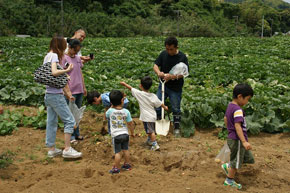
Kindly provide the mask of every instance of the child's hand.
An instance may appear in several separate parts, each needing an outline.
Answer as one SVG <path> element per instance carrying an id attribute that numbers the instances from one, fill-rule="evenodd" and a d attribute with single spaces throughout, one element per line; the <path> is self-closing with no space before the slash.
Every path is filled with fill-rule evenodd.
<path id="1" fill-rule="evenodd" d="M 164 106 L 164 110 L 167 111 L 169 110 L 168 106 Z"/>
<path id="2" fill-rule="evenodd" d="M 108 134 L 108 133 L 105 128 L 106 127 L 102 127 L 101 131 L 101 135 L 103 135 L 103 136 L 107 134 Z"/>
<path id="3" fill-rule="evenodd" d="M 124 82 L 120 82 L 121 85 L 124 86 L 127 84 Z"/>
<path id="4" fill-rule="evenodd" d="M 252 148 L 249 142 L 245 141 L 244 143 L 243 141 L 243 146 L 244 146 L 246 150 L 248 150 L 252 149 Z"/>
<path id="5" fill-rule="evenodd" d="M 70 102 L 74 102 L 75 100 L 76 99 L 72 96 L 68 96 L 70 97 L 68 98 Z"/>

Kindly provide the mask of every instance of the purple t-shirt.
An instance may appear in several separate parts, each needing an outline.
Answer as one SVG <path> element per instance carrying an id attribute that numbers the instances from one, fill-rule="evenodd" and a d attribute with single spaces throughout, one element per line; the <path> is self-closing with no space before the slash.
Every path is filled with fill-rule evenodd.
<path id="1" fill-rule="evenodd" d="M 227 125 L 228 133 L 228 137 L 229 139 L 240 140 L 236 132 L 235 125 L 235 123 L 241 123 L 241 128 L 242 126 L 244 136 L 246 140 L 247 141 L 248 141 L 247 130 L 246 125 L 245 114 L 241 107 L 235 104 L 231 103 L 229 103 L 229 104 L 226 111 Z"/>
<path id="2" fill-rule="evenodd" d="M 82 70 L 83 64 L 81 60 L 80 56 L 76 55 L 73 58 L 67 55 L 65 55 L 63 60 L 62 61 L 62 67 L 66 69 L 65 65 L 66 63 L 73 64 L 73 70 L 67 73 L 70 77 L 70 81 L 68 82 L 70 90 L 72 94 L 77 94 L 84 93 L 84 87 L 82 79 Z"/>
<path id="3" fill-rule="evenodd" d="M 48 62 L 55 63 L 59 63 L 58 55 L 55 53 L 50 52 L 45 56 L 43 64 L 47 63 Z M 57 88 L 46 86 L 46 93 L 55 94 L 63 94 L 63 90 L 62 88 L 58 89 L 60 88 Z"/>

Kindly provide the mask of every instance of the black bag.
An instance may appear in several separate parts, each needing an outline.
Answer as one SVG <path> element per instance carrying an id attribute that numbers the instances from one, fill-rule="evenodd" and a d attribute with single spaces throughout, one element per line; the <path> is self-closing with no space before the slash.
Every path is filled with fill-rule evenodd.
<path id="1" fill-rule="evenodd" d="M 66 85 L 68 81 L 68 77 L 66 73 L 58 76 L 53 76 L 51 70 L 51 64 L 52 54 L 49 60 L 51 62 L 47 62 L 45 63 L 37 69 L 35 70 L 34 75 L 34 80 L 39 83 L 42 84 L 52 87 L 57 88 L 64 88 Z M 63 69 L 58 63 L 57 65 L 57 69 L 59 70 L 63 70 Z"/>

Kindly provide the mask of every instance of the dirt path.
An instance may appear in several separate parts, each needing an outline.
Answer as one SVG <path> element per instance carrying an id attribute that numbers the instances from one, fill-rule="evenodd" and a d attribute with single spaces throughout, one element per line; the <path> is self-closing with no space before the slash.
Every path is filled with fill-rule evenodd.
<path id="1" fill-rule="evenodd" d="M 47 150 L 44 145 L 45 130 L 35 130 L 31 128 L 20 128 L 10 136 L 0 136 L 0 153 L 9 150 L 16 153 L 13 164 L 4 169 L 0 169 L 0 187 L 1 193 L 23 192 L 36 193 L 98 192 L 128 192 L 188 193 L 193 192 L 202 193 L 236 192 L 236 190 L 222 185 L 225 177 L 219 165 L 213 161 L 224 141 L 217 139 L 218 130 L 202 131 L 197 131 L 194 137 L 187 139 L 176 139 L 171 136 L 159 138 L 159 143 L 161 148 L 161 152 L 151 152 L 145 144 L 146 137 L 141 124 L 136 118 L 138 132 L 140 136 L 132 140 L 130 148 L 133 170 L 114 175 L 107 173 L 113 163 L 110 137 L 100 136 L 101 125 L 100 116 L 91 112 L 86 112 L 85 118 L 81 124 L 82 133 L 86 138 L 74 147 L 83 152 L 83 159 L 72 161 L 65 160 L 60 157 L 52 159 L 46 157 Z M 243 167 L 239 172 L 237 179 L 243 186 L 242 192 L 261 192 L 278 193 L 290 192 L 290 134 L 262 134 L 250 137 L 256 164 Z M 64 143 L 62 131 L 59 130 L 57 136 L 57 147 L 62 148 Z"/>

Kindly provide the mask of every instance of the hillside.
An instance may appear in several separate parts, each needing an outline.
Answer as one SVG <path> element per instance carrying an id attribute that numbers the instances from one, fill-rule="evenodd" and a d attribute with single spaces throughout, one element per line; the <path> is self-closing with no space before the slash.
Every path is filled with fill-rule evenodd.
<path id="1" fill-rule="evenodd" d="M 289 9 L 290 7 L 290 3 L 288 3 L 282 0 L 262 0 L 265 4 L 274 8 L 279 9 Z M 224 0 L 224 2 L 235 3 L 241 3 L 246 1 L 248 0 Z"/>
<path id="2" fill-rule="evenodd" d="M 261 18 L 264 15 L 266 21 L 265 26 L 264 36 L 271 36 L 272 32 L 280 32 L 287 33 L 290 29 L 290 4 L 284 3 L 280 0 L 265 0 L 265 4 L 260 0 L 252 0 L 244 1 L 240 4 L 226 3 L 222 3 L 225 1 L 239 2 L 242 0 L 132 0 L 64 0 L 63 21 L 64 25 L 62 25 L 62 13 L 60 4 L 52 0 L 17 0 L 13 1 L 9 0 L 0 0 L 0 36 L 8 36 L 18 34 L 27 34 L 38 37 L 49 36 L 63 31 L 65 36 L 70 36 L 76 29 L 81 28 L 85 29 L 91 37 L 120 37 L 151 36 L 174 35 L 184 37 L 224 37 L 241 35 L 242 36 L 260 36 L 261 30 Z M 237 15 L 239 19 L 238 25 L 235 20 Z"/>

